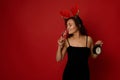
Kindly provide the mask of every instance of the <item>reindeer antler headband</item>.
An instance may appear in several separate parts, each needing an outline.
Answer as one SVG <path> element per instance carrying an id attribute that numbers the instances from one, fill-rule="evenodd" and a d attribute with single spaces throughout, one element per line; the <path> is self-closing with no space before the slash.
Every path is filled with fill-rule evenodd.
<path id="1" fill-rule="evenodd" d="M 72 16 L 75 16 L 73 17 L 78 16 L 79 16 L 79 10 L 78 5 L 74 5 L 76 6 L 72 7 L 70 11 L 72 12 Z M 65 20 L 70 17 L 71 17 L 70 12 L 67 10 L 63 11 L 60 11 L 60 13 L 63 19 Z"/>

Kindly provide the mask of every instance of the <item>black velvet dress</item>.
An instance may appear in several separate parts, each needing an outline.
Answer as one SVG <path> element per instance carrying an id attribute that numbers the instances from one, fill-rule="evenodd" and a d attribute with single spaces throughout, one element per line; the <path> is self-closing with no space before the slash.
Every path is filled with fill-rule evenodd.
<path id="1" fill-rule="evenodd" d="M 68 58 L 66 66 L 64 70 L 62 80 L 90 80 L 89 73 L 88 59 L 90 55 L 90 48 L 87 47 L 87 37 L 86 39 L 86 47 L 74 47 L 70 45 L 70 44 L 68 40 L 69 46 L 69 47 L 67 48 Z"/>

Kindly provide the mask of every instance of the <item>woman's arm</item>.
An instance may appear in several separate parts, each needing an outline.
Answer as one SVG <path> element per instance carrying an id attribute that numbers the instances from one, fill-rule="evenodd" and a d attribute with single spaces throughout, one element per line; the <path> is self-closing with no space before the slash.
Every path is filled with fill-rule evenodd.
<path id="1" fill-rule="evenodd" d="M 93 41 L 91 37 L 89 35 L 88 40 L 90 42 L 90 46 L 91 54 L 92 58 L 97 58 L 98 56 L 98 54 L 93 53 L 94 42 Z M 96 41 L 96 43 L 97 43 L 97 42 Z"/>
<path id="2" fill-rule="evenodd" d="M 67 49 L 67 41 L 65 39 L 64 40 L 62 36 L 58 41 L 58 47 L 56 55 L 56 60 L 57 62 L 61 61 L 64 57 Z"/>

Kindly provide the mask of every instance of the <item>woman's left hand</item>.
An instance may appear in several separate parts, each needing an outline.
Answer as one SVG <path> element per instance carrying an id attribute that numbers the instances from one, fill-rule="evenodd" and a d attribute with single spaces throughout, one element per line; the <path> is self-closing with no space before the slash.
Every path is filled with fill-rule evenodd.
<path id="1" fill-rule="evenodd" d="M 98 40 L 98 42 L 97 40 L 95 44 L 97 44 L 101 46 L 102 48 L 103 42 L 100 40 Z"/>

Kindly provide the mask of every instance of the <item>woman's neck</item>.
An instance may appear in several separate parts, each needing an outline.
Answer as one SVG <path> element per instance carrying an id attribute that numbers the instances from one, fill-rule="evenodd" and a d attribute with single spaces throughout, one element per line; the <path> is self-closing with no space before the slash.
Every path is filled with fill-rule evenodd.
<path id="1" fill-rule="evenodd" d="M 80 38 L 82 36 L 79 31 L 78 31 L 74 33 L 72 37 L 75 39 Z"/>

